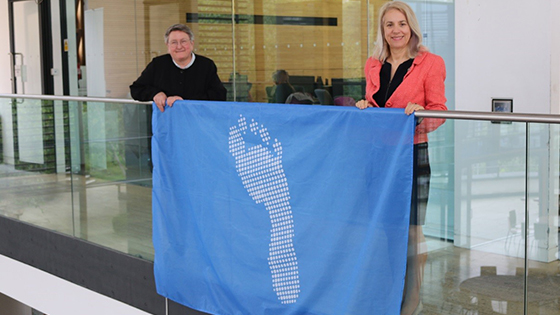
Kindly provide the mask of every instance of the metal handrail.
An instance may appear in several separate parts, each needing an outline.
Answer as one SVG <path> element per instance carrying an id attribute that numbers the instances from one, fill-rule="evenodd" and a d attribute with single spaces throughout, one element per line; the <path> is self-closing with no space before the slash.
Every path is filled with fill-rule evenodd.
<path id="1" fill-rule="evenodd" d="M 487 112 L 463 111 L 446 111 L 426 110 L 424 111 L 419 111 L 415 112 L 415 116 L 419 118 L 438 118 L 447 119 L 470 120 L 478 120 L 501 121 L 513 122 L 536 123 L 541 123 L 560 124 L 560 115 L 546 114 L 523 114 L 509 113 Z"/>
<path id="2" fill-rule="evenodd" d="M 150 105 L 153 103 L 148 101 L 144 102 L 127 99 L 104 98 L 98 97 L 85 97 L 65 96 L 43 95 L 36 95 L 14 94 L 0 94 L 0 98 L 7 98 L 30 99 L 50 100 L 55 101 L 64 101 L 87 102 L 95 102 L 116 103 L 137 104 L 146 105 Z"/>
<path id="3" fill-rule="evenodd" d="M 465 111 L 445 111 L 427 110 L 425 111 L 419 111 L 415 112 L 415 116 L 419 118 L 436 118 L 447 119 L 470 120 L 502 121 L 507 122 L 541 123 L 560 124 L 560 115 L 546 114 L 527 114 L 509 113 L 487 112 Z M 35 95 L 13 94 L 0 94 L 0 98 L 39 99 L 58 101 L 94 102 L 119 103 L 149 105 L 153 102 L 144 102 L 127 99 L 101 98 L 97 97 L 54 96 L 50 95 Z"/>

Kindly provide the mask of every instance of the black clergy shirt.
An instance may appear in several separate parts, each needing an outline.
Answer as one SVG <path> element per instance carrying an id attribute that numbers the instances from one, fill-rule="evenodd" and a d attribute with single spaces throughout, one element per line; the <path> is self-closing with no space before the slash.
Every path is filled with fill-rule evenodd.
<path id="1" fill-rule="evenodd" d="M 226 101 L 227 91 L 221 82 L 217 74 L 217 68 L 212 60 L 200 55 L 196 55 L 195 61 L 189 68 L 183 69 L 176 66 L 169 54 L 160 56 L 155 57 L 147 66 L 140 76 L 130 87 L 131 95 L 135 100 L 144 101 L 152 101 L 154 96 L 160 92 L 164 92 L 168 97 L 173 96 L 179 96 L 186 100 L 205 100 Z"/>

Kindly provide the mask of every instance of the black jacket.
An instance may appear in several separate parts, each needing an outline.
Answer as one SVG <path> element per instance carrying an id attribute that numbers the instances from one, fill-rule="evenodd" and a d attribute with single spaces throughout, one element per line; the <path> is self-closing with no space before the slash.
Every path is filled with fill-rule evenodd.
<path id="1" fill-rule="evenodd" d="M 164 92 L 168 97 L 173 96 L 179 96 L 186 100 L 205 100 L 226 101 L 227 92 L 217 74 L 217 68 L 212 60 L 201 55 L 197 55 L 193 64 L 188 68 L 183 70 L 179 68 L 174 64 L 170 54 L 166 54 L 154 58 L 147 66 L 140 76 L 130 87 L 131 95 L 135 100 L 142 101 L 152 101 L 154 96 L 160 92 Z"/>

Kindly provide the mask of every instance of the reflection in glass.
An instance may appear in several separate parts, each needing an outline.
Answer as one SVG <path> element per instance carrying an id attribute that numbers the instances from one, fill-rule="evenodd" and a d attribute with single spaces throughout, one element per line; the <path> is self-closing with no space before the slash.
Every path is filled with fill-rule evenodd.
<path id="1" fill-rule="evenodd" d="M 522 308 L 518 281 L 528 274 L 528 314 L 559 314 L 557 281 L 560 273 L 558 257 L 559 133 L 557 125 L 527 124 L 493 124 L 488 121 L 449 120 L 429 137 L 432 178 L 425 231 L 429 253 L 421 295 L 425 311 L 436 314 L 491 313 L 509 314 Z M 102 22 L 97 29 L 103 39 L 102 62 L 97 66 L 104 67 L 105 96 L 113 98 L 129 98 L 129 86 L 153 57 L 167 53 L 162 34 L 172 23 L 187 23 L 195 32 L 195 52 L 212 58 L 218 66 L 220 78 L 228 88 L 228 100 L 269 103 L 268 91 L 274 85 L 272 75 L 278 69 L 286 70 L 295 89 L 310 94 L 319 103 L 316 89 L 327 90 L 334 101 L 339 95 L 361 100 L 364 92 L 363 66 L 376 35 L 368 23 L 374 21 L 378 9 L 385 1 L 286 2 L 273 0 L 253 1 L 228 1 L 170 1 L 158 2 L 89 0 L 84 11 L 104 9 Z M 151 240 L 151 182 L 150 129 L 151 105 L 69 102 L 53 104 L 45 101 L 0 99 L 0 215 L 78 237 L 146 259 L 153 259 Z M 449 108 L 454 109 L 454 86 L 453 1 L 406 1 L 413 5 L 425 34 L 424 40 L 432 51 L 444 57 L 447 68 L 446 94 Z M 54 112 L 56 164 L 51 171 L 23 169 L 17 160 L 43 166 L 48 159 L 49 116 Z M 44 154 L 16 155 L 26 147 Z M 31 63 L 30 52 L 24 57 L 29 81 Z M 17 134 L 29 136 L 37 142 L 26 144 Z M 28 94 L 38 85 L 28 81 L 25 88 Z M 91 65 L 86 57 L 85 75 Z M 508 290 L 505 282 L 518 286 Z M 22 19 L 31 28 L 30 19 Z M 529 263 L 525 267 L 525 249 Z M 86 79 L 80 86 L 87 87 Z"/>

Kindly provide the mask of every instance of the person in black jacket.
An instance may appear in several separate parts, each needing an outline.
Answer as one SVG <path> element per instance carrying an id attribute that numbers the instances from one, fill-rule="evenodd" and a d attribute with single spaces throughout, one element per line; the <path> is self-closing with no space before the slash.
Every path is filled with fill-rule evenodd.
<path id="1" fill-rule="evenodd" d="M 174 24 L 168 28 L 165 34 L 165 41 L 168 48 L 168 54 L 156 57 L 150 62 L 140 76 L 130 87 L 132 98 L 139 101 L 154 101 L 159 110 L 163 112 L 166 105 L 171 107 L 176 100 L 188 99 L 193 100 L 205 100 L 226 101 L 227 91 L 220 80 L 217 73 L 217 67 L 211 59 L 193 53 L 194 42 L 194 35 L 191 29 L 183 24 Z"/>

